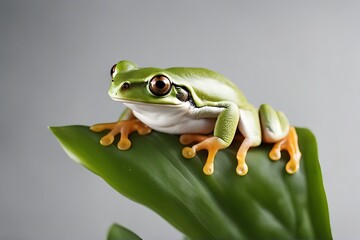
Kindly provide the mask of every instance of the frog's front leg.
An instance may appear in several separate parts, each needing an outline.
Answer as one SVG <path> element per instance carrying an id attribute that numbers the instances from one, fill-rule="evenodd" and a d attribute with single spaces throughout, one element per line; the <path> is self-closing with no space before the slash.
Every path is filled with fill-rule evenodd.
<path id="1" fill-rule="evenodd" d="M 259 110 L 259 113 L 262 127 L 263 137 L 264 142 L 271 143 L 275 143 L 272 149 L 269 154 L 269 157 L 273 160 L 279 160 L 281 157 L 281 150 L 287 150 L 290 156 L 290 159 L 286 165 L 286 170 L 289 174 L 293 174 L 299 169 L 300 163 L 301 153 L 298 146 L 298 141 L 297 134 L 295 128 L 290 126 L 286 117 L 282 112 L 275 111 L 272 107 L 266 104 L 262 104 Z"/>
<path id="2" fill-rule="evenodd" d="M 112 144 L 116 135 L 120 133 L 120 139 L 117 146 L 120 150 L 125 150 L 131 147 L 131 142 L 128 137 L 132 132 L 137 131 L 141 135 L 145 135 L 151 132 L 152 129 L 147 126 L 137 119 L 136 119 L 131 110 L 127 108 L 121 116 L 117 122 L 109 123 L 104 123 L 96 124 L 90 127 L 91 131 L 99 132 L 105 130 L 110 130 L 110 132 L 101 138 L 100 143 L 104 146 L 108 146 Z"/>
<path id="3" fill-rule="evenodd" d="M 220 138 L 215 136 L 209 136 L 193 134 L 185 134 L 180 136 L 180 142 L 185 145 L 195 142 L 199 142 L 198 143 L 194 145 L 190 148 L 191 147 L 185 147 L 182 152 L 183 156 L 186 158 L 191 158 L 195 156 L 197 151 L 199 151 L 205 149 L 208 151 L 208 156 L 205 164 L 203 168 L 203 172 L 207 175 L 211 175 L 214 171 L 214 162 L 215 156 L 218 151 L 219 150 L 228 147 L 227 143 Z"/>
<path id="4" fill-rule="evenodd" d="M 222 109 L 217 118 L 215 125 L 214 132 L 214 136 L 207 136 L 196 134 L 185 134 L 180 137 L 180 142 L 185 145 L 189 144 L 193 142 L 199 142 L 191 147 L 185 147 L 182 152 L 183 156 L 187 158 L 191 158 L 195 156 L 197 151 L 205 149 L 208 151 L 208 156 L 205 164 L 203 168 L 203 172 L 208 175 L 211 175 L 214 171 L 214 159 L 217 152 L 221 149 L 228 147 L 231 143 L 234 137 L 236 131 L 237 125 L 239 118 L 239 113 L 237 105 L 233 104 L 234 103 L 222 102 L 213 107 Z M 209 113 L 204 113 L 202 114 L 206 115 Z"/>

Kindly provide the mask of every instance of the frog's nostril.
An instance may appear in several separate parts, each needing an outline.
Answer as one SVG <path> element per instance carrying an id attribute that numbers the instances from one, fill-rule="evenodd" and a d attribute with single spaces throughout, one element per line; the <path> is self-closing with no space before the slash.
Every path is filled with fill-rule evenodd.
<path id="1" fill-rule="evenodd" d="M 130 84 L 126 82 L 124 83 L 123 83 L 120 89 L 121 90 L 123 91 L 129 89 L 130 88 Z"/>

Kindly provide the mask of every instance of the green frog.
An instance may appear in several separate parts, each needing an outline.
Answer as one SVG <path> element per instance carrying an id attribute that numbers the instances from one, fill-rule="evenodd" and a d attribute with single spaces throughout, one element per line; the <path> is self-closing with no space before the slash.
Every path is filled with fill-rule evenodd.
<path id="1" fill-rule="evenodd" d="M 164 69 L 156 68 L 139 68 L 134 62 L 124 60 L 117 63 L 111 69 L 111 85 L 108 93 L 112 99 L 123 103 L 127 107 L 118 122 L 95 124 L 90 129 L 97 132 L 107 129 L 111 131 L 99 140 L 102 145 L 107 146 L 113 143 L 115 135 L 120 134 L 120 140 L 117 145 L 120 150 L 130 149 L 131 143 L 127 136 L 135 131 L 143 135 L 148 134 L 153 130 L 170 134 L 180 134 L 180 143 L 191 146 L 183 148 L 182 153 L 185 158 L 193 158 L 199 150 L 208 150 L 208 156 L 202 172 L 210 176 L 214 171 L 214 160 L 218 151 L 228 147 L 237 135 L 242 135 L 243 139 L 236 156 L 237 162 L 236 173 L 241 176 L 247 175 L 248 167 L 246 163 L 246 154 L 250 148 L 258 146 L 263 142 L 274 144 L 268 156 L 273 160 L 281 159 L 281 150 L 288 151 L 290 158 L 286 165 L 286 171 L 291 175 L 299 169 L 301 154 L 299 150 L 296 129 L 289 124 L 287 117 L 281 112 L 274 110 L 269 104 L 263 104 L 257 109 L 249 103 L 239 88 L 224 76 L 208 69 L 200 68 L 178 67 Z"/>

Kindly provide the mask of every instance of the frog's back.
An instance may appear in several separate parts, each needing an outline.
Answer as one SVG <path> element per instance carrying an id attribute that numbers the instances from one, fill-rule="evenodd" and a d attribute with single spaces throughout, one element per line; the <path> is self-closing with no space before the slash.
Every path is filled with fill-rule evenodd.
<path id="1" fill-rule="evenodd" d="M 201 105 L 202 103 L 215 101 L 218 102 L 225 101 L 229 101 L 234 103 L 241 107 L 245 106 L 247 102 L 246 98 L 237 86 L 232 82 L 224 76 L 211 70 L 203 68 L 189 68 L 175 67 L 173 68 L 169 68 L 164 70 L 176 81 L 177 84 L 188 88 L 188 90 L 193 91 L 198 98 L 199 103 L 194 99 L 196 103 Z"/>

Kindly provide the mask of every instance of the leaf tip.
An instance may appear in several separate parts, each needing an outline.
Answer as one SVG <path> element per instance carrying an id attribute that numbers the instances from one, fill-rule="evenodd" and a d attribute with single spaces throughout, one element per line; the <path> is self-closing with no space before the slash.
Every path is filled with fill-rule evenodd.
<path id="1" fill-rule="evenodd" d="M 55 126 L 47 126 L 47 127 L 56 137 L 58 134 L 58 129 L 61 127 Z"/>
<path id="2" fill-rule="evenodd" d="M 119 225 L 120 224 L 113 223 L 110 227 L 108 231 L 108 233 L 107 240 L 141 240 L 141 238 L 137 235 L 128 229 L 124 227 Z"/>

